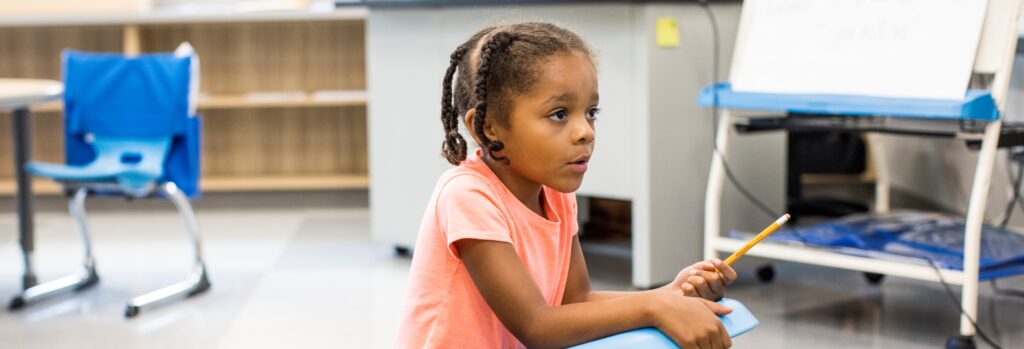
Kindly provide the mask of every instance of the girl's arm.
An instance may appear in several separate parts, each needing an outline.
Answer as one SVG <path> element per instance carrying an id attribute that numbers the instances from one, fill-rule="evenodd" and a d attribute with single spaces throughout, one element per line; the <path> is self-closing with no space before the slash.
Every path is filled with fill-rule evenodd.
<path id="1" fill-rule="evenodd" d="M 659 290 L 639 292 L 618 298 L 556 306 L 547 305 L 540 291 L 510 244 L 504 242 L 464 239 L 454 243 L 475 285 L 492 310 L 507 329 L 529 348 L 566 347 L 612 334 L 642 327 L 656 326 L 681 346 L 689 348 L 723 348 L 732 344 L 716 315 L 728 313 L 730 309 L 702 299 L 684 296 L 680 293 Z M 574 248 L 574 255 L 578 250 L 578 242 Z"/>
<path id="2" fill-rule="evenodd" d="M 570 265 L 567 282 L 562 303 L 563 305 L 575 303 L 599 301 L 608 300 L 627 296 L 635 294 L 635 292 L 595 291 L 591 290 L 589 274 L 579 240 L 577 235 L 573 235 Z"/>

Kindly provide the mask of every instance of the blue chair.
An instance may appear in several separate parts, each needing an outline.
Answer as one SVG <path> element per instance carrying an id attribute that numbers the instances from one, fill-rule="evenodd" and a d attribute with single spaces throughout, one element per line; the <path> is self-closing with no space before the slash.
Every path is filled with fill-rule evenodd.
<path id="1" fill-rule="evenodd" d="M 12 309 L 65 291 L 86 289 L 98 282 L 86 220 L 85 201 L 88 195 L 122 195 L 129 199 L 159 196 L 169 199 L 179 211 L 195 253 L 193 270 L 185 281 L 133 298 L 126 307 L 125 317 L 133 317 L 144 307 L 177 296 L 189 297 L 206 291 L 210 285 L 202 255 L 198 224 L 188 199 L 198 197 L 201 119 L 195 112 L 195 99 L 198 89 L 198 57 L 186 42 L 174 53 L 146 54 L 131 57 L 117 54 L 64 51 L 63 56 L 66 164 L 30 162 L 25 169 L 35 176 L 49 178 L 61 184 L 69 198 L 69 211 L 74 218 L 85 249 L 84 272 L 59 279 L 27 289 L 12 303 Z"/>

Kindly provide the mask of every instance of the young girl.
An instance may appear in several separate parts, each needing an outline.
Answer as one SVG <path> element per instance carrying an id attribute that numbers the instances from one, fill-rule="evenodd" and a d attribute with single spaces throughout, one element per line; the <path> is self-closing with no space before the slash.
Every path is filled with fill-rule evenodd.
<path id="1" fill-rule="evenodd" d="M 420 227 L 398 342 L 399 348 L 562 348 L 636 328 L 656 326 L 684 348 L 725 348 L 732 344 L 718 317 L 732 310 L 711 301 L 721 298 L 737 273 L 718 259 L 699 262 L 682 270 L 673 282 L 659 289 L 640 292 L 593 292 L 578 239 L 576 192 L 581 183 L 595 144 L 594 122 L 598 111 L 598 85 L 591 50 L 581 38 L 568 30 L 547 23 L 527 23 L 483 29 L 455 50 L 444 78 L 441 117 L 445 132 L 442 154 L 454 167 L 439 178 Z M 461 118 L 480 150 L 467 155 L 467 143 L 458 131 Z"/>

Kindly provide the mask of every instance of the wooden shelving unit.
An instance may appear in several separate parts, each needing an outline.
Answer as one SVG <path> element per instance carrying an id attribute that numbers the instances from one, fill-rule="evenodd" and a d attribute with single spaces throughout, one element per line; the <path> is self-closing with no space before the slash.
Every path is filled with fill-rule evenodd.
<path id="1" fill-rule="evenodd" d="M 33 191 L 35 194 L 52 195 L 59 194 L 61 189 L 59 185 L 52 181 L 40 179 L 35 179 L 33 182 Z M 16 192 L 16 186 L 14 180 L 5 180 L 0 182 L 0 195 L 9 196 L 13 196 Z"/>
<path id="2" fill-rule="evenodd" d="M 241 176 L 219 177 L 204 177 L 201 184 L 203 192 L 263 191 L 298 190 L 325 190 L 366 189 L 369 184 L 369 176 L 356 174 L 357 175 L 290 176 L 259 176 L 245 177 Z M 42 179 L 33 179 L 33 192 L 38 195 L 52 195 L 61 194 L 61 187 L 53 181 Z M 16 193 L 15 181 L 5 180 L 0 182 L 0 196 L 10 196 Z"/>
<path id="3" fill-rule="evenodd" d="M 215 109 L 275 108 L 333 107 L 366 107 L 367 97 L 365 90 L 348 90 L 346 91 L 322 91 L 327 93 L 318 94 L 294 93 L 277 93 L 247 94 L 212 96 L 200 96 L 198 106 L 201 111 Z M 62 112 L 62 102 L 56 101 L 38 105 L 31 107 L 33 112 Z"/>
<path id="4" fill-rule="evenodd" d="M 201 187 L 206 191 L 243 191 L 353 189 L 368 189 L 367 161 L 364 8 L 346 8 L 331 12 L 284 11 L 279 13 L 201 14 L 166 13 L 78 17 L 62 15 L 43 18 L 9 18 L 0 25 L 0 77 L 15 77 L 60 79 L 60 52 L 64 49 L 134 53 L 171 51 L 184 40 L 193 44 L 201 60 L 201 95 L 198 106 L 204 119 Z M 61 102 L 33 107 L 33 160 L 63 162 L 63 127 Z M 12 144 L 0 141 L 0 196 L 13 194 Z M 44 194 L 59 193 L 57 185 L 37 180 L 34 191 Z M 10 134 L 10 115 L 0 113 L 0 134 Z"/>
<path id="5" fill-rule="evenodd" d="M 368 177 L 364 175 L 334 175 L 330 176 L 278 176 L 246 177 L 206 178 L 203 183 L 203 190 L 213 192 L 246 190 L 250 191 L 291 190 L 338 189 L 358 189 L 368 187 L 369 183 Z"/>

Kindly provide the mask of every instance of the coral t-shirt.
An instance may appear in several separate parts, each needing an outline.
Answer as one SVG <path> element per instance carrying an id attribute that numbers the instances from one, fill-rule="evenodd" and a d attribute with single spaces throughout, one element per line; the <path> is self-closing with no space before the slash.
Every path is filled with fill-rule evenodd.
<path id="1" fill-rule="evenodd" d="M 577 231 L 575 194 L 559 192 L 542 186 L 546 219 L 529 209 L 513 195 L 482 160 L 478 151 L 458 166 L 445 172 L 438 181 L 423 218 L 415 248 L 397 342 L 398 348 L 525 348 L 502 324 L 479 293 L 459 255 L 454 242 L 464 239 L 490 240 L 510 243 L 543 295 L 548 305 L 559 306 L 562 301 L 569 269 L 573 236 Z"/>

